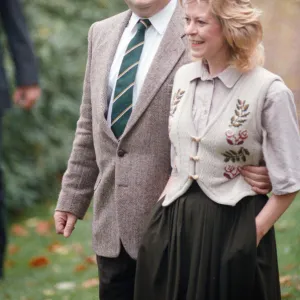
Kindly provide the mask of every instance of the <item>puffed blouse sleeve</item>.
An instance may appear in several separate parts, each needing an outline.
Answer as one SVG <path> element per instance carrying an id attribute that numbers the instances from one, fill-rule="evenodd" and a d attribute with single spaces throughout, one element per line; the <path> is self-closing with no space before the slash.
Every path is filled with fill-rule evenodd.
<path id="1" fill-rule="evenodd" d="M 263 152 L 272 185 L 272 193 L 276 195 L 282 195 L 292 193 L 300 190 L 300 145 L 299 126 L 297 116 L 297 112 L 292 92 L 286 86 L 282 81 L 274 81 L 271 85 L 267 93 L 262 112 L 263 144 Z"/>

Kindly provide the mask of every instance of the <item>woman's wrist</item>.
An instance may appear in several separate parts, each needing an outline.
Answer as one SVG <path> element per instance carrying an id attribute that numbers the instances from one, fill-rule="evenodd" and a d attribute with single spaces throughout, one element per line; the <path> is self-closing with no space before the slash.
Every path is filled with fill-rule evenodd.
<path id="1" fill-rule="evenodd" d="M 264 236 L 269 230 L 271 227 L 272 226 L 268 227 L 259 217 L 260 216 L 256 217 L 256 231 L 257 241 L 257 245 Z"/>

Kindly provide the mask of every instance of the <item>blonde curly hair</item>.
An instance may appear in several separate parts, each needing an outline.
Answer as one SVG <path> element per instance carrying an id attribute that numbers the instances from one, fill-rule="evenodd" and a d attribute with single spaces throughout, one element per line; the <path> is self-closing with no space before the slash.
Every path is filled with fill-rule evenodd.
<path id="1" fill-rule="evenodd" d="M 254 68 L 255 66 L 264 64 L 264 48 L 262 44 L 263 30 L 262 25 L 259 19 L 261 12 L 259 9 L 253 7 L 251 0 L 180 0 L 181 4 L 182 5 L 189 2 L 195 1 L 199 2 L 204 1 L 209 3 L 212 14 L 218 19 L 223 29 L 223 33 L 229 47 L 231 58 L 230 64 L 234 66 L 241 71 L 244 72 L 248 71 Z"/>

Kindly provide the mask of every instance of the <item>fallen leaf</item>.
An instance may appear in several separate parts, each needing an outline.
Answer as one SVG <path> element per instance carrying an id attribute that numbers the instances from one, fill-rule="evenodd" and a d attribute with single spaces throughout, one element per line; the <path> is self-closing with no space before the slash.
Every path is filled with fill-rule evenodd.
<path id="1" fill-rule="evenodd" d="M 8 259 L 8 260 L 5 261 L 5 268 L 10 268 L 14 267 L 15 263 L 14 261 Z"/>
<path id="2" fill-rule="evenodd" d="M 84 250 L 82 245 L 80 243 L 76 243 L 71 245 L 73 251 L 78 254 L 83 254 Z"/>
<path id="3" fill-rule="evenodd" d="M 62 255 L 66 255 L 70 253 L 70 249 L 66 246 L 64 246 L 58 242 L 53 242 L 55 243 L 51 244 L 47 247 L 48 251 L 54 253 Z"/>
<path id="4" fill-rule="evenodd" d="M 298 266 L 294 264 L 291 264 L 287 265 L 283 268 L 285 271 L 289 271 L 297 267 Z"/>
<path id="5" fill-rule="evenodd" d="M 13 226 L 12 224 L 11 231 L 12 235 L 18 236 L 21 237 L 21 236 L 23 237 L 28 236 L 28 232 L 26 228 L 18 224 L 14 224 Z"/>
<path id="6" fill-rule="evenodd" d="M 32 228 L 36 227 L 36 226 L 39 221 L 39 219 L 35 218 L 30 218 L 26 220 L 25 223 L 27 227 L 31 227 Z"/>
<path id="7" fill-rule="evenodd" d="M 79 272 L 83 271 L 87 269 L 87 266 L 86 266 L 82 264 L 78 265 L 75 267 L 74 272 Z"/>
<path id="8" fill-rule="evenodd" d="M 57 283 L 55 286 L 56 289 L 61 290 L 70 290 L 75 288 L 76 287 L 76 283 L 74 282 L 59 282 L 61 283 Z"/>
<path id="9" fill-rule="evenodd" d="M 8 248 L 8 252 L 10 255 L 14 255 L 16 253 L 20 250 L 19 246 L 13 244 L 9 244 Z"/>
<path id="10" fill-rule="evenodd" d="M 49 264 L 50 262 L 47 257 L 43 256 L 38 256 L 40 257 L 35 257 L 31 259 L 29 263 L 30 267 L 34 268 L 43 267 Z"/>
<path id="11" fill-rule="evenodd" d="M 86 257 L 85 261 L 86 263 L 96 265 L 97 264 L 96 255 L 94 255 Z"/>
<path id="12" fill-rule="evenodd" d="M 282 294 L 281 295 L 281 299 L 285 299 L 293 297 L 293 295 L 291 293 L 287 292 Z"/>
<path id="13" fill-rule="evenodd" d="M 291 282 L 292 278 L 292 276 L 290 275 L 286 275 L 284 276 L 280 276 L 280 284 L 285 284 Z"/>
<path id="14" fill-rule="evenodd" d="M 51 244 L 47 247 L 47 250 L 50 252 L 56 252 L 57 249 L 61 247 L 62 247 L 61 243 L 57 242 L 55 242 Z"/>
<path id="15" fill-rule="evenodd" d="M 82 283 L 82 287 L 88 289 L 86 288 L 90 288 L 94 287 L 99 286 L 99 279 L 97 278 L 91 278 L 93 279 L 86 280 L 86 281 Z"/>
<path id="16" fill-rule="evenodd" d="M 42 236 L 44 236 L 49 235 L 49 234 L 51 230 L 52 225 L 51 222 L 47 221 L 40 221 L 36 224 L 36 228 L 35 229 L 38 234 Z"/>

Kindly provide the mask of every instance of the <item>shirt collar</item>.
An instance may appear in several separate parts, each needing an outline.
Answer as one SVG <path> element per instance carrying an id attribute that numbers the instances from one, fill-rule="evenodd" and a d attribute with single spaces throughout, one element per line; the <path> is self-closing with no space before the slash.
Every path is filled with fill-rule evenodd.
<path id="1" fill-rule="evenodd" d="M 229 66 L 219 74 L 215 76 L 211 76 L 208 71 L 206 65 L 201 61 L 194 63 L 194 66 L 191 73 L 190 74 L 190 79 L 191 81 L 196 79 L 201 78 L 202 81 L 212 80 L 212 79 L 216 78 L 220 79 L 227 88 L 232 88 L 236 83 L 242 75 L 242 73 L 232 66 Z"/>
<path id="2" fill-rule="evenodd" d="M 177 4 L 177 0 L 171 0 L 163 9 L 153 16 L 149 18 L 150 21 L 155 30 L 161 35 L 163 35 L 166 30 L 169 23 L 173 14 L 175 11 Z M 134 13 L 132 13 L 132 15 L 129 21 L 128 28 L 131 32 L 132 31 L 138 22 L 139 20 L 141 18 Z"/>

